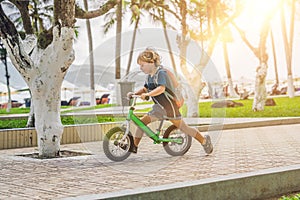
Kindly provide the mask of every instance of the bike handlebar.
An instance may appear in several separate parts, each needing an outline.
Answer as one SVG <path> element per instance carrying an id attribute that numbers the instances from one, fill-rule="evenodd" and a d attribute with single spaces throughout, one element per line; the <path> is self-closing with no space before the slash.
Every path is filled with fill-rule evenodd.
<path id="1" fill-rule="evenodd" d="M 135 98 L 141 98 L 141 95 L 133 95 L 130 97 Z M 146 96 L 145 100 L 149 100 L 151 98 L 148 96 Z"/>

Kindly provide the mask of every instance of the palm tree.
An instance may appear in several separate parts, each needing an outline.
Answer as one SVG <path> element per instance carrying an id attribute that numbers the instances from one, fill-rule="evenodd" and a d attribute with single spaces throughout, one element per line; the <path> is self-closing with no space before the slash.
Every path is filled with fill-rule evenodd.
<path id="1" fill-rule="evenodd" d="M 90 21 L 89 19 L 86 19 L 86 23 L 88 39 L 89 47 L 89 53 L 90 71 L 90 90 L 91 88 L 90 94 L 91 106 L 95 106 L 96 105 L 95 98 L 95 89 L 94 72 L 94 62 L 93 45 L 93 40 L 91 28 Z M 86 0 L 84 0 L 84 7 L 87 12 L 88 10 L 88 1 Z"/>
<path id="2" fill-rule="evenodd" d="M 284 10 L 285 8 L 284 6 L 286 2 L 284 1 L 282 1 L 281 12 L 281 26 L 284 44 L 285 51 L 286 57 L 287 68 L 288 74 L 287 81 L 288 79 L 288 94 L 290 98 L 294 97 L 294 88 L 292 70 L 292 53 L 293 41 L 294 33 L 295 13 L 295 8 L 296 0 L 291 0 L 291 8 L 290 27 L 290 31 L 289 40 L 287 35 L 286 24 L 285 14 Z"/>
<path id="3" fill-rule="evenodd" d="M 274 64 L 275 76 L 276 81 L 275 79 L 275 83 L 278 87 L 279 83 L 278 71 L 277 60 L 276 51 L 273 32 L 271 29 L 270 33 L 272 46 L 273 59 L 274 61 L 273 60 Z"/>
<path id="4" fill-rule="evenodd" d="M 116 2 L 116 6 L 114 11 L 112 12 L 107 13 L 105 17 L 106 21 L 108 19 L 104 26 L 104 33 L 106 34 L 111 27 L 116 23 L 116 35 L 115 54 L 115 85 L 117 97 L 116 96 L 117 101 L 117 104 L 121 104 L 120 89 L 119 91 L 118 82 L 120 81 L 121 77 L 121 52 L 122 34 L 122 30 L 123 4 L 123 0 L 118 0 L 114 2 Z"/>
<path id="5" fill-rule="evenodd" d="M 229 28 L 225 28 L 224 31 L 221 36 L 221 40 L 223 44 L 223 51 L 224 59 L 226 70 L 227 77 L 228 83 L 228 87 L 229 91 L 228 95 L 231 97 L 238 97 L 235 90 L 234 89 L 233 84 L 230 67 L 228 52 L 227 45 L 228 42 L 233 42 L 233 39 L 232 34 Z"/>
<path id="6" fill-rule="evenodd" d="M 134 51 L 135 42 L 136 38 L 136 34 L 139 26 L 141 11 L 141 2 L 139 2 L 139 3 L 134 0 L 132 0 L 130 5 L 132 14 L 131 18 L 131 22 L 135 24 L 134 26 L 133 37 L 132 35 L 131 46 L 128 61 L 126 72 L 126 77 L 129 74 L 131 66 L 132 59 Z"/>
<path id="7" fill-rule="evenodd" d="M 177 70 L 175 61 L 172 51 L 173 53 L 171 46 L 168 34 L 167 29 L 168 24 L 166 20 L 165 13 L 164 9 L 160 8 L 158 8 L 159 18 L 158 18 L 161 22 L 163 27 L 165 39 L 166 41 L 169 53 L 172 65 L 175 76 L 177 76 Z"/>
<path id="8" fill-rule="evenodd" d="M 116 16 L 116 41 L 115 58 L 115 63 L 116 67 L 115 76 L 116 80 L 119 80 L 121 77 L 121 42 L 122 24 L 122 10 L 123 0 L 119 0 L 117 1 Z"/>

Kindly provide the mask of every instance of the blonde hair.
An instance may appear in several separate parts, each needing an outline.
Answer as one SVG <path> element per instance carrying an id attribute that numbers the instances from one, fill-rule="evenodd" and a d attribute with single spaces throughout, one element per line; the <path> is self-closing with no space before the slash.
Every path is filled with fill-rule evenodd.
<path id="1" fill-rule="evenodd" d="M 149 63 L 153 63 L 157 66 L 161 64 L 161 58 L 159 54 L 158 54 L 154 48 L 147 47 L 144 51 L 140 53 L 137 59 L 137 61 L 138 65 L 141 61 Z"/>

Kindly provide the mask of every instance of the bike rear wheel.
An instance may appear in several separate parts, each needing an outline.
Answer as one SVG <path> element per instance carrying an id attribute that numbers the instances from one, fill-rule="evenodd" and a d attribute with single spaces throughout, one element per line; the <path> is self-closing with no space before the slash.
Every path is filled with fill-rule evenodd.
<path id="1" fill-rule="evenodd" d="M 165 151 L 170 155 L 175 156 L 181 156 L 185 154 L 190 148 L 191 147 L 192 137 L 184 133 L 174 125 L 169 126 L 167 129 L 164 133 L 163 138 L 182 139 L 182 143 L 170 142 L 163 142 L 163 146 Z"/>
<path id="2" fill-rule="evenodd" d="M 124 131 L 121 127 L 115 127 L 111 129 L 110 129 L 105 136 L 103 142 L 103 149 L 105 154 L 110 160 L 119 162 L 124 160 L 128 158 L 131 153 L 129 151 L 130 148 L 133 143 L 133 138 L 131 134 L 129 133 L 125 139 L 124 143 L 121 143 L 121 140 L 125 133 L 125 129 Z"/>

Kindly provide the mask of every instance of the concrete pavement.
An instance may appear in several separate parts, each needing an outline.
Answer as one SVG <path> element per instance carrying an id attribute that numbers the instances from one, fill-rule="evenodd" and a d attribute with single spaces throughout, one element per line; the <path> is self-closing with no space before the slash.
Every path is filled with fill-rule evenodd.
<path id="1" fill-rule="evenodd" d="M 115 199 L 163 199 L 266 199 L 279 194 L 284 194 L 292 190 L 300 192 L 300 124 L 278 125 L 269 126 L 261 120 L 262 127 L 245 128 L 217 131 L 210 129 L 202 133 L 211 135 L 214 145 L 214 151 L 212 155 L 206 157 L 201 146 L 194 140 L 191 149 L 182 157 L 172 157 L 166 154 L 161 145 L 155 145 L 147 138 L 143 138 L 138 154 L 130 156 L 127 160 L 117 163 L 107 159 L 102 150 L 102 142 L 97 142 L 67 145 L 61 146 L 62 150 L 69 150 L 89 153 L 93 155 L 41 160 L 16 155 L 37 152 L 34 148 L 0 150 L 0 199 Z M 233 124 L 238 124 L 246 121 L 239 120 Z"/>

